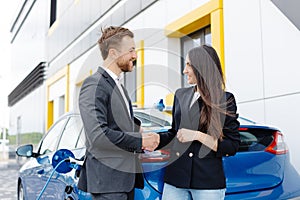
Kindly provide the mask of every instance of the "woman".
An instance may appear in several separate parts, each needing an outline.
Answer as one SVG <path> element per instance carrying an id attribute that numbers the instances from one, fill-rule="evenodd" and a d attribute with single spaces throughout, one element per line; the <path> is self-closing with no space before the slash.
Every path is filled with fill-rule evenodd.
<path id="1" fill-rule="evenodd" d="M 228 156 L 235 155 L 238 149 L 240 140 L 238 130 L 239 124 L 236 112 L 237 108 L 233 94 L 224 91 L 225 87 L 220 61 L 215 50 L 211 46 L 205 45 L 191 49 L 187 54 L 185 67 L 183 73 L 187 75 L 188 83 L 194 85 L 190 87 L 178 89 L 175 94 L 173 108 L 173 119 L 172 128 L 166 133 L 160 135 L 161 142 L 159 148 L 167 144 L 172 140 L 170 144 L 171 152 L 170 164 L 166 168 L 164 180 L 163 200 L 218 199 L 224 199 L 226 184 L 222 161 L 222 156 Z"/>

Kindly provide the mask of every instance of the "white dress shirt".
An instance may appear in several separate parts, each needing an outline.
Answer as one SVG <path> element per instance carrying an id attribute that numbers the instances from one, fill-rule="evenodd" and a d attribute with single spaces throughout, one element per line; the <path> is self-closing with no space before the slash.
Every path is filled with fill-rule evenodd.
<path id="1" fill-rule="evenodd" d="M 196 93 L 195 91 L 191 102 L 190 107 L 191 108 L 193 104 L 197 101 L 200 96 L 200 93 L 196 91 Z"/>
<path id="2" fill-rule="evenodd" d="M 131 117 L 130 109 L 129 107 L 129 103 L 127 99 L 121 84 L 120 79 L 123 78 L 122 74 L 119 76 L 118 76 L 113 72 L 109 69 L 108 68 L 104 68 L 104 69 L 112 78 L 115 82 L 122 96 L 127 108 L 130 119 Z"/>

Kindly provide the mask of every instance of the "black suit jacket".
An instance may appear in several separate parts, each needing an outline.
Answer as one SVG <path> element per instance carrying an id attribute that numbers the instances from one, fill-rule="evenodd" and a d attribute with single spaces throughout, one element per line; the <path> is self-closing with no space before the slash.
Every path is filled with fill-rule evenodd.
<path id="1" fill-rule="evenodd" d="M 233 94 L 226 92 L 226 99 L 228 99 L 227 110 L 233 114 L 233 116 L 225 115 L 221 117 L 224 121 L 223 132 L 224 136 L 223 140 L 218 140 L 218 147 L 216 153 L 198 141 L 183 143 L 179 142 L 175 136 L 180 128 L 185 128 L 195 130 L 199 130 L 205 133 L 208 130 L 200 130 L 199 123 L 202 101 L 201 97 L 190 107 L 191 101 L 194 94 L 194 87 L 183 88 L 176 91 L 174 99 L 172 128 L 166 133 L 161 133 L 159 149 L 169 143 L 169 147 L 171 150 L 171 157 L 169 165 L 167 166 L 164 179 L 166 183 L 182 188 L 205 189 L 221 189 L 226 187 L 224 171 L 223 169 L 222 156 L 227 156 L 234 155 L 238 149 L 240 140 L 240 137 L 238 132 L 239 124 L 237 120 L 238 115 L 236 113 L 236 103 Z"/>
<path id="2" fill-rule="evenodd" d="M 141 174 L 141 167 L 136 153 L 141 152 L 142 144 L 142 139 L 137 126 L 135 126 L 133 116 L 129 114 L 124 100 L 115 82 L 103 68 L 99 67 L 97 72 L 85 80 L 80 91 L 79 102 L 79 108 L 86 135 L 86 158 L 80 174 L 78 186 L 81 190 L 93 193 L 130 192 L 135 186 L 141 188 L 143 187 L 143 178 Z"/>

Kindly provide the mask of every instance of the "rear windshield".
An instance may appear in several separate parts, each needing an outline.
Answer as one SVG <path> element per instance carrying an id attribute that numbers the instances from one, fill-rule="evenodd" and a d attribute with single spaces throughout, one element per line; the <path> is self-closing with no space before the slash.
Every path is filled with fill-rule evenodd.
<path id="1" fill-rule="evenodd" d="M 157 117 L 144 113 L 140 112 L 135 112 L 135 117 L 136 117 L 142 122 L 142 126 L 149 127 L 158 127 L 169 126 L 171 125 L 167 120 L 161 119 Z"/>
<path id="2" fill-rule="evenodd" d="M 239 130 L 241 142 L 238 152 L 257 151 L 262 151 L 272 143 L 274 137 L 273 136 L 273 130 L 263 129 L 248 129 L 244 130 Z"/>

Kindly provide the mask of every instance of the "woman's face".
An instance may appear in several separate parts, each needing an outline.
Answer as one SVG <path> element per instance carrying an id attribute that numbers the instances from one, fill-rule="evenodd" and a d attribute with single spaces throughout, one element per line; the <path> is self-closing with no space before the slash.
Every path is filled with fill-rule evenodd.
<path id="1" fill-rule="evenodd" d="M 190 65 L 190 60 L 187 54 L 185 61 L 185 67 L 183 71 L 184 74 L 187 75 L 187 80 L 188 84 L 197 84 L 197 80 L 192 68 L 191 63 Z"/>

